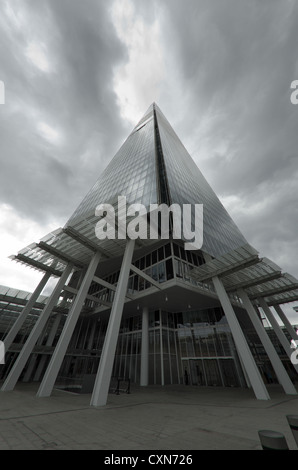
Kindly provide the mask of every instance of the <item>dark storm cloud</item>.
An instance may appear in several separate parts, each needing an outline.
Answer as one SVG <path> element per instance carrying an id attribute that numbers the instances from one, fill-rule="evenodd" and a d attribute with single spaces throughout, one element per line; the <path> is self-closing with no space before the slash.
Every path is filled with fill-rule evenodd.
<path id="1" fill-rule="evenodd" d="M 0 4 L 0 78 L 6 84 L 6 105 L 0 107 L 1 171 L 0 201 L 13 207 L 16 212 L 41 223 L 56 219 L 63 225 L 130 132 L 130 125 L 121 119 L 113 80 L 116 67 L 123 66 L 124 75 L 133 72 L 132 81 L 136 102 L 149 88 L 148 97 L 157 86 L 146 82 L 146 77 L 158 77 L 160 94 L 156 101 L 247 239 L 261 254 L 270 258 L 298 278 L 296 258 L 298 247 L 297 179 L 298 175 L 298 106 L 290 104 L 291 82 L 298 78 L 298 7 L 296 1 L 262 0 L 239 1 L 235 0 L 135 0 L 118 3 L 128 15 L 126 36 L 133 41 L 120 42 L 109 9 L 116 3 L 103 0 L 84 1 L 29 0 L 25 1 L 9 0 Z M 142 46 L 150 68 L 150 75 L 132 60 L 140 57 Z M 123 103 L 132 98 L 131 86 L 128 92 L 123 86 Z M 150 51 L 159 51 L 164 63 L 148 55 Z M 147 38 L 144 42 L 128 28 L 135 28 Z M 40 57 L 34 47 L 37 43 L 44 55 Z M 136 45 L 138 54 L 132 54 Z"/>
<path id="2" fill-rule="evenodd" d="M 11 205 L 21 214 L 41 222 L 47 220 L 49 216 L 66 221 L 124 139 L 125 131 L 120 119 L 112 84 L 114 67 L 125 58 L 125 52 L 115 33 L 105 1 L 59 1 L 31 1 L 20 2 L 11 1 L 2 5 L 3 10 L 0 34 L 0 50 L 1 78 L 6 84 L 6 105 L 1 107 L 1 175 L 0 202 Z M 49 70 L 41 70 L 28 57 L 29 47 L 44 49 L 46 59 L 49 63 Z M 52 128 L 58 134 L 57 140 L 51 133 Z"/>
<path id="3" fill-rule="evenodd" d="M 262 1 L 239 2 L 235 1 L 169 0 L 162 4 L 168 9 L 164 13 L 163 35 L 172 46 L 168 51 L 172 56 L 172 63 L 177 65 L 173 75 L 180 85 L 179 98 L 180 112 L 175 114 L 174 108 L 178 102 L 171 104 L 165 87 L 164 102 L 168 101 L 178 133 L 217 194 L 229 203 L 227 208 L 251 244 L 264 254 L 283 264 L 284 269 L 298 276 L 298 269 L 296 264 L 298 223 L 297 195 L 298 161 L 297 151 L 298 145 L 298 110 L 290 102 L 290 84 L 298 75 L 297 47 L 298 41 L 298 8 L 295 2 Z M 205 119 L 207 127 L 201 126 Z"/>

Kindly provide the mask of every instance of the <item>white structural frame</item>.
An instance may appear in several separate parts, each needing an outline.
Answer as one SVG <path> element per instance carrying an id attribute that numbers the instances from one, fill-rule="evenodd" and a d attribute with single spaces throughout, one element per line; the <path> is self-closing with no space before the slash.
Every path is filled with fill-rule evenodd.
<path id="1" fill-rule="evenodd" d="M 101 256 L 101 252 L 96 252 L 93 256 L 91 260 L 86 273 L 83 279 L 77 295 L 70 309 L 62 332 L 48 367 L 38 390 L 37 395 L 39 397 L 46 397 L 50 396 L 60 368 L 66 352 L 67 348 L 81 311 L 94 275 L 99 263 Z"/>
<path id="2" fill-rule="evenodd" d="M 282 386 L 286 394 L 291 395 L 297 395 L 297 392 L 284 367 L 266 331 L 251 302 L 246 293 L 243 289 L 239 289 L 238 293 L 242 300 L 245 308 L 255 329 L 266 352 L 268 356 L 276 375 L 279 382 Z"/>
<path id="3" fill-rule="evenodd" d="M 57 314 L 55 319 L 50 333 L 46 343 L 46 346 L 52 346 L 54 340 L 58 330 L 62 315 L 61 314 Z M 45 365 L 46 359 L 46 355 L 43 355 L 40 360 L 33 378 L 33 381 L 39 381 L 40 379 L 41 374 Z"/>
<path id="4" fill-rule="evenodd" d="M 275 333 L 286 353 L 289 358 L 291 358 L 291 355 L 293 351 L 289 342 L 278 323 L 266 302 L 263 298 L 258 298 L 258 302 L 263 311 L 272 327 Z M 293 366 L 298 373 L 298 365 L 293 365 Z"/>
<path id="5" fill-rule="evenodd" d="M 30 297 L 27 303 L 23 309 L 21 313 L 6 336 L 3 341 L 5 346 L 5 350 L 7 351 L 13 342 L 16 336 L 20 330 L 24 323 L 27 317 L 30 313 L 34 306 L 38 298 L 48 281 L 51 276 L 50 272 L 46 272 L 39 283 L 35 290 Z"/>
<path id="6" fill-rule="evenodd" d="M 135 240 L 127 240 L 127 242 L 123 259 L 116 291 L 111 311 L 107 330 L 98 370 L 91 399 L 90 405 L 97 407 L 106 405 L 116 349 L 121 322 L 123 309 L 127 288 L 130 270 L 135 244 Z"/>
<path id="7" fill-rule="evenodd" d="M 274 305 L 274 308 L 276 312 L 280 318 L 288 332 L 293 341 L 297 341 L 298 339 L 297 333 L 289 321 L 287 317 L 281 308 L 280 305 Z"/>
<path id="8" fill-rule="evenodd" d="M 145 306 L 142 313 L 142 328 L 141 351 L 141 360 L 140 381 L 140 386 L 148 386 L 149 382 L 149 309 Z"/>
<path id="9" fill-rule="evenodd" d="M 50 297 L 49 298 L 47 303 L 29 336 L 18 357 L 4 383 L 0 391 L 8 391 L 13 390 L 26 363 L 30 355 L 50 316 L 58 300 L 62 290 L 73 268 L 72 264 L 68 264 L 62 274 Z"/>
<path id="10" fill-rule="evenodd" d="M 248 376 L 251 385 L 257 399 L 262 400 L 269 400 L 270 397 L 248 345 L 229 298 L 221 281 L 216 275 L 212 280 L 216 291 L 227 319 L 230 328 L 239 354 Z"/>

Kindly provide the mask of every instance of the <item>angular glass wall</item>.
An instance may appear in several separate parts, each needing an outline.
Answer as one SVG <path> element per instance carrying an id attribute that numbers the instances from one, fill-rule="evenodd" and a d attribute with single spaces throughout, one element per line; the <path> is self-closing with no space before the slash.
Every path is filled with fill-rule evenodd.
<path id="1" fill-rule="evenodd" d="M 204 242 L 202 250 L 215 257 L 221 255 L 247 243 L 245 239 L 194 162 L 169 123 L 158 107 L 155 104 L 158 125 L 164 159 L 168 184 L 170 191 L 171 202 L 179 204 L 204 204 Z"/>
<path id="2" fill-rule="evenodd" d="M 73 214 L 66 225 L 72 226 L 81 220 L 94 215 L 96 207 L 103 203 L 116 204 L 118 196 L 125 196 L 129 205 L 133 203 L 140 203 L 144 205 L 148 208 L 150 204 L 157 203 L 155 152 L 153 116 L 152 106 L 148 111 L 129 136 L 115 156 Z"/>
<path id="3" fill-rule="evenodd" d="M 193 385 L 208 386 L 230 386 L 234 387 L 245 386 L 245 381 L 230 329 L 221 308 L 208 309 L 203 310 L 179 313 L 177 317 L 178 325 L 178 336 L 180 355 L 184 374 L 183 379 L 185 384 L 187 378 L 188 382 Z"/>

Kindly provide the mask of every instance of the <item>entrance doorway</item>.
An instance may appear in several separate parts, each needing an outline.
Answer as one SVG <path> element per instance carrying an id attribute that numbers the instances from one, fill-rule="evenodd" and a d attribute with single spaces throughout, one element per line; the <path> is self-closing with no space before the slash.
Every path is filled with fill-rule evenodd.
<path id="1" fill-rule="evenodd" d="M 231 358 L 199 358 L 195 359 L 191 359 L 183 360 L 183 370 L 187 370 L 189 374 L 189 381 L 190 385 L 204 386 L 231 387 L 239 387 L 240 384 L 234 360 Z"/>

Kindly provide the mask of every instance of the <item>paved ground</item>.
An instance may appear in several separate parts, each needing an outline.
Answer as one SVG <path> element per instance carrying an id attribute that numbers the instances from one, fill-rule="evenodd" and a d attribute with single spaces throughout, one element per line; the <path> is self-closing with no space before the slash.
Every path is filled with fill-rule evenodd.
<path id="1" fill-rule="evenodd" d="M 176 386 L 139 388 L 133 387 L 130 395 L 109 395 L 108 406 L 94 409 L 89 406 L 90 395 L 77 395 L 66 392 L 55 390 L 50 398 L 36 398 L 37 385 L 19 383 L 13 392 L 0 392 L 0 450 L 35 449 L 75 450 L 81 449 L 122 450 L 232 450 L 261 450 L 257 431 L 261 429 L 269 429 L 281 432 L 285 435 L 290 449 L 297 449 L 286 419 L 286 414 L 298 414 L 298 397 L 286 396 L 277 385 L 268 388 L 271 397 L 270 401 L 257 401 L 251 390 L 239 389 L 225 389 Z"/>

